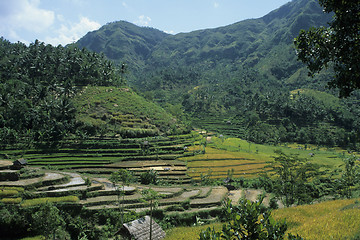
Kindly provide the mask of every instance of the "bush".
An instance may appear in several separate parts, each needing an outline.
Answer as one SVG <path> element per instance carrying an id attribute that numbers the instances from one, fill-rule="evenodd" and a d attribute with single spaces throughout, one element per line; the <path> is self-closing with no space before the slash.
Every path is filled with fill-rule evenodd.
<path id="1" fill-rule="evenodd" d="M 277 202 L 277 198 L 273 197 L 271 199 L 270 197 L 269 206 L 271 209 L 278 209 L 278 207 L 279 207 Z"/>
<path id="2" fill-rule="evenodd" d="M 263 198 L 262 198 L 257 202 L 252 202 L 243 198 L 237 206 L 232 205 L 230 200 L 227 201 L 224 210 L 226 221 L 223 226 L 222 231 L 215 231 L 215 229 L 208 228 L 204 231 L 200 233 L 200 240 L 235 239 L 284 239 L 285 234 L 287 227 L 285 220 L 277 222 L 272 218 L 270 211 L 261 206 Z M 289 234 L 287 239 L 303 239 L 300 237 Z"/>
<path id="3" fill-rule="evenodd" d="M 140 176 L 140 180 L 141 184 L 145 184 L 146 185 L 151 184 L 155 184 L 155 186 L 158 182 L 158 173 L 152 169 L 149 171 L 147 171 L 141 174 Z"/>

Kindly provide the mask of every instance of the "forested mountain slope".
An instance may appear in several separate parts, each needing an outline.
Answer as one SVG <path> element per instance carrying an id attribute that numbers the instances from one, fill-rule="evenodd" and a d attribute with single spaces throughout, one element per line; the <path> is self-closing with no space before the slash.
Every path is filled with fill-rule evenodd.
<path id="1" fill-rule="evenodd" d="M 65 139 L 74 138 L 84 139 L 94 136 L 140 137 L 155 136 L 163 134 L 173 134 L 187 131 L 182 124 L 178 123 L 175 118 L 158 105 L 148 101 L 137 94 L 127 86 L 120 69 L 102 55 L 71 45 L 64 47 L 60 46 L 56 47 L 36 41 L 28 46 L 22 43 L 12 43 L 0 37 L 0 148 L 12 147 L 16 148 L 17 144 L 25 148 L 40 146 L 53 147 Z"/>
<path id="2" fill-rule="evenodd" d="M 156 80 L 147 78 L 153 73 L 165 68 L 178 69 L 186 68 L 186 73 L 197 67 L 202 73 L 210 71 L 217 66 L 229 66 L 228 73 L 240 68 L 248 68 L 255 69 L 270 78 L 280 80 L 294 76 L 289 81 L 302 80 L 303 76 L 298 73 L 293 76 L 302 66 L 296 59 L 296 55 L 292 42 L 297 35 L 300 29 L 307 29 L 312 26 L 326 25 L 331 20 L 331 16 L 323 13 L 316 0 L 294 0 L 261 18 L 242 21 L 228 26 L 172 35 L 167 34 L 155 29 L 145 27 L 141 27 L 122 21 L 107 24 L 97 31 L 89 33 L 77 42 L 80 47 L 84 47 L 97 52 L 102 52 L 109 58 L 119 63 L 123 62 L 128 63 L 131 75 L 136 75 L 136 80 L 131 83 L 141 87 L 146 82 L 156 82 Z M 173 82 L 167 80 L 164 84 L 172 86 Z M 190 77 L 194 84 L 196 84 L 196 78 Z"/>
<path id="3" fill-rule="evenodd" d="M 140 28 L 133 24 L 123 21 L 119 21 L 117 22 L 109 23 L 98 30 L 87 34 L 87 35 L 79 40 L 77 44 L 82 47 L 85 47 L 96 52 L 103 52 L 108 58 L 117 62 L 126 62 L 133 70 L 144 66 L 144 62 L 151 53 L 154 47 L 164 38 L 169 35 L 161 31 L 151 28 Z"/>
<path id="4" fill-rule="evenodd" d="M 328 90 L 327 83 L 332 75 L 332 71 L 325 71 L 313 78 L 308 77 L 306 67 L 297 58 L 293 42 L 300 30 L 318 26 L 325 26 L 332 19 L 331 15 L 324 13 L 316 0 L 294 0 L 261 18 L 242 21 L 228 26 L 172 35 L 163 34 L 160 38 L 156 29 L 137 27 L 129 23 L 113 23 L 106 25 L 103 29 L 113 27 L 116 32 L 122 32 L 130 27 L 137 30 L 138 34 L 120 38 L 124 41 L 128 39 L 126 44 L 119 44 L 115 47 L 132 53 L 115 58 L 108 54 L 112 52 L 110 47 L 100 50 L 108 57 L 119 63 L 130 58 L 128 75 L 130 84 L 141 91 L 145 97 L 158 102 L 176 115 L 185 112 L 189 115 L 194 125 L 216 131 L 223 134 L 241 137 L 259 143 L 273 143 L 293 141 L 334 146 L 338 145 L 355 148 L 359 139 L 359 97 L 358 92 L 348 99 L 335 101 L 322 100 L 336 98 L 337 92 Z M 89 44 L 96 34 L 104 38 L 103 31 L 99 30 L 86 35 L 78 42 L 79 46 L 86 46 L 98 52 L 97 43 Z M 147 46 L 146 54 L 141 54 L 125 49 L 134 49 L 137 44 L 131 44 L 132 40 L 139 35 L 143 36 L 141 42 Z M 110 42 L 115 41 L 112 35 L 108 35 L 104 41 Z M 125 30 L 121 24 L 128 26 Z"/>

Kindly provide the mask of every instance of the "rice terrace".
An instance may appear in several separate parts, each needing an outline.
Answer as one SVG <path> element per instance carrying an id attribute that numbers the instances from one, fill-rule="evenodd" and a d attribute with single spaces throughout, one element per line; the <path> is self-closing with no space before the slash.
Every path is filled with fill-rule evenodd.
<path id="1" fill-rule="evenodd" d="M 93 240 L 114 239 L 158 240 L 280 239 L 360 239 L 360 151 L 359 18 L 360 4 L 356 1 L 308 0 L 293 0 L 261 17 L 237 22 L 226 26 L 173 34 L 123 21 L 110 22 L 66 45 L 54 46 L 37 40 L 27 44 L 0 38 L 0 239 L 56 239 Z M 224 3 L 212 5 L 219 11 Z M 130 7 L 123 1 L 122 8 Z"/>

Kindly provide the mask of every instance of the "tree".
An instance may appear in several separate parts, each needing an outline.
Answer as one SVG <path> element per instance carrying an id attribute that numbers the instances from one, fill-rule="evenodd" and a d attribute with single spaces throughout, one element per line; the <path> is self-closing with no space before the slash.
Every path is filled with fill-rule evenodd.
<path id="1" fill-rule="evenodd" d="M 146 189 L 143 189 L 141 193 L 143 197 L 143 200 L 149 203 L 150 207 L 150 221 L 149 236 L 149 240 L 152 240 L 152 221 L 153 209 L 157 207 L 157 199 L 159 199 L 160 198 L 157 192 L 150 188 Z"/>
<path id="2" fill-rule="evenodd" d="M 360 88 L 360 35 L 359 31 L 360 27 L 360 2 L 352 0 L 318 0 L 326 13 L 334 13 L 333 21 L 329 23 L 329 27 L 312 28 L 307 31 L 301 30 L 299 36 L 295 39 L 294 43 L 296 47 L 298 55 L 298 59 L 305 63 L 309 70 L 310 75 L 320 72 L 323 68 L 327 68 L 331 64 L 335 73 L 334 79 L 329 82 L 329 86 L 340 90 L 339 95 L 342 97 L 347 97 L 355 90 Z"/>
<path id="3" fill-rule="evenodd" d="M 261 198 L 260 201 L 254 202 L 245 199 L 241 199 L 238 205 L 232 205 L 231 200 L 225 201 L 225 211 L 226 223 L 223 224 L 222 231 L 216 231 L 209 227 L 204 231 L 200 233 L 200 240 L 233 240 L 237 239 L 266 240 L 284 239 L 285 234 L 287 227 L 285 220 L 277 222 L 271 217 L 271 211 L 261 205 L 263 198 Z M 303 239 L 299 236 L 296 236 L 289 234 L 287 239 Z"/>
<path id="4" fill-rule="evenodd" d="M 352 189 L 355 184 L 359 181 L 360 174 L 359 170 L 359 166 L 356 161 L 356 157 L 354 156 L 350 156 L 352 157 L 344 158 L 343 160 L 344 164 L 344 168 L 341 180 L 342 190 L 341 188 L 342 195 L 343 195 L 348 198 L 352 198 Z"/>
<path id="5" fill-rule="evenodd" d="M 110 180 L 112 182 L 118 193 L 118 199 L 119 209 L 120 207 L 120 194 L 123 196 L 121 207 L 121 224 L 123 224 L 124 216 L 124 212 L 125 192 L 125 186 L 129 184 L 132 181 L 133 177 L 132 173 L 128 171 L 125 169 L 120 169 L 119 171 L 111 173 Z M 119 189 L 119 188 L 115 185 L 121 181 L 122 183 L 122 190 L 120 193 Z"/>
<path id="6" fill-rule="evenodd" d="M 52 204 L 47 202 L 40 207 L 38 211 L 33 214 L 32 215 L 34 228 L 41 234 L 45 236 L 45 239 L 50 239 L 50 236 L 53 235 L 53 239 L 55 239 L 55 235 L 57 230 L 62 226 L 64 225 L 64 221 L 60 214 L 60 212 L 58 208 Z"/>
<path id="7" fill-rule="evenodd" d="M 158 173 L 154 170 L 152 169 L 142 173 L 140 176 L 140 180 L 141 184 L 143 184 L 147 185 L 152 184 L 156 185 L 158 182 Z"/>
<path id="8" fill-rule="evenodd" d="M 274 157 L 274 161 L 270 164 L 275 173 L 275 184 L 274 190 L 278 197 L 284 197 L 283 201 L 286 206 L 290 206 L 296 202 L 299 204 L 309 202 L 311 198 L 307 190 L 307 184 L 309 184 L 309 179 L 315 175 L 319 174 L 318 169 L 314 164 L 310 163 L 307 159 L 298 157 L 299 156 L 294 154 L 288 155 L 284 153 L 280 150 L 274 152 L 278 155 Z"/>

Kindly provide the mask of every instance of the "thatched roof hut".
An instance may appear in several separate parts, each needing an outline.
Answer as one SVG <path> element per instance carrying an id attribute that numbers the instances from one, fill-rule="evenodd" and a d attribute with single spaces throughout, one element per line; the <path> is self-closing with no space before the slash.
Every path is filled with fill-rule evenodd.
<path id="1" fill-rule="evenodd" d="M 27 165 L 27 161 L 25 159 L 21 158 L 21 159 L 16 160 L 13 162 L 13 166 L 10 168 L 15 169 L 20 169 Z"/>
<path id="2" fill-rule="evenodd" d="M 126 235 L 130 238 L 132 237 L 136 240 L 149 240 L 150 238 L 150 218 L 149 216 L 145 216 L 145 217 L 138 219 L 128 223 L 123 224 L 124 228 L 127 232 L 122 231 L 122 235 Z M 166 234 L 165 233 L 159 225 L 153 220 L 152 221 L 152 240 L 160 240 L 164 238 Z"/>

